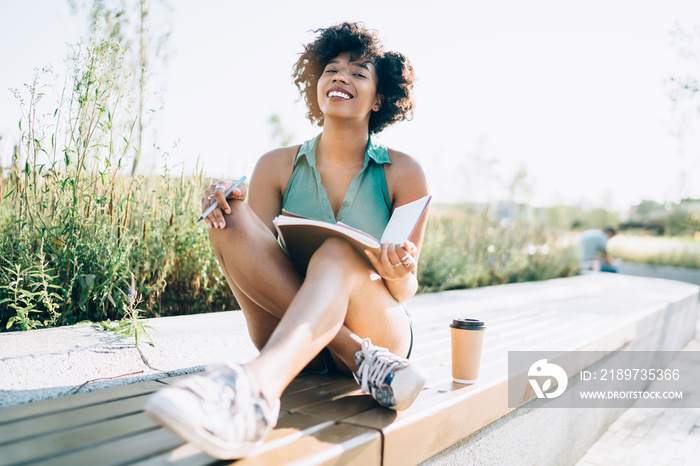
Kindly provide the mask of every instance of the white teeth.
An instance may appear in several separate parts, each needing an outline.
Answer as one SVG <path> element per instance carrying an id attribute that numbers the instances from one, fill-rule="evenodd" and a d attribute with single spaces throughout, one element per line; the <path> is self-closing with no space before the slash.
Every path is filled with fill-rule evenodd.
<path id="1" fill-rule="evenodd" d="M 345 93 L 338 91 L 331 91 L 328 95 L 328 97 L 337 97 L 342 98 L 346 100 L 348 100 L 352 98 L 351 96 Z"/>

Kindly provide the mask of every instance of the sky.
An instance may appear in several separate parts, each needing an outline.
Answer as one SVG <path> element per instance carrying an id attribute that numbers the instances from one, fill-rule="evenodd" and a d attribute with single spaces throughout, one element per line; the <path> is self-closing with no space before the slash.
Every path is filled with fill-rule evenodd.
<path id="1" fill-rule="evenodd" d="M 521 1 L 515 0 L 413 1 L 360 0 L 343 4 L 306 0 L 261 2 L 212 0 L 191 1 L 179 0 L 151 0 L 152 22 L 170 25 L 166 62 L 152 70 L 153 101 L 161 102 L 150 127 L 157 146 L 170 153 L 169 163 L 192 172 L 197 163 L 212 177 L 234 178 L 251 173 L 258 156 L 278 146 L 268 119 L 276 114 L 297 144 L 321 132 L 305 119 L 305 109 L 291 80 L 291 70 L 304 44 L 314 39 L 313 30 L 346 21 L 359 21 L 378 31 L 386 48 L 407 55 L 416 72 L 414 119 L 386 129 L 378 137 L 383 144 L 414 156 L 422 165 L 437 203 L 507 199 L 517 173 L 524 174 L 514 199 L 538 205 L 565 203 L 622 209 L 643 199 L 674 202 L 683 197 L 700 197 L 700 156 L 692 132 L 682 142 L 677 136 L 680 115 L 669 100 L 669 77 L 700 73 L 700 62 L 683 61 L 670 33 L 679 25 L 689 31 L 700 25 L 700 2 L 692 0 Z M 88 33 L 86 9 L 73 14 L 65 0 L 0 0 L 0 145 L 0 164 L 8 165 L 12 146 L 18 138 L 19 107 L 9 88 L 20 88 L 32 79 L 33 69 L 51 64 L 60 70 L 69 45 Z M 158 170 L 162 162 L 150 152 L 142 164 L 145 170 Z M 689 129 L 700 122 L 690 119 Z"/>

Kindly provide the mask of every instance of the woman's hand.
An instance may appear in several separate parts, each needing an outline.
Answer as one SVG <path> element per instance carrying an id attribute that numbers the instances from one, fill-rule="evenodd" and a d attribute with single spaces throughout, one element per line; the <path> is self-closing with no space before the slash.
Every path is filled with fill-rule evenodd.
<path id="1" fill-rule="evenodd" d="M 225 193 L 234 183 L 229 181 L 219 181 L 218 183 L 209 185 L 211 186 L 205 191 L 204 196 L 201 201 L 202 213 L 216 201 L 219 207 L 213 210 L 204 220 L 210 228 L 225 228 L 226 224 L 225 222 L 224 213 L 230 214 L 231 210 L 228 203 L 228 199 L 237 200 L 245 200 L 247 190 L 244 185 L 234 189 L 227 199 Z"/>
<path id="2" fill-rule="evenodd" d="M 364 251 L 378 273 L 384 280 L 397 281 L 405 277 L 415 271 L 416 267 L 416 262 L 417 248 L 411 241 L 406 241 L 401 245 L 396 245 L 388 243 L 383 243 L 381 247 L 381 251 L 378 257 L 368 250 Z"/>

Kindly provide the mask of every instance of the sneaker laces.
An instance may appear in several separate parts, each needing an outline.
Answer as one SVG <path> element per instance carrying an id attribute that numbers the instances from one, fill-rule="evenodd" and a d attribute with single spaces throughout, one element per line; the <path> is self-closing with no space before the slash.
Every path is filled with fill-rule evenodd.
<path id="1" fill-rule="evenodd" d="M 370 387 L 383 388 L 388 375 L 397 370 L 408 366 L 408 361 L 395 355 L 385 348 L 372 345 L 370 339 L 367 338 L 362 341 L 362 354 L 363 358 L 360 362 L 360 366 L 356 374 L 354 374 L 356 381 L 360 383 L 362 392 L 370 392 Z"/>

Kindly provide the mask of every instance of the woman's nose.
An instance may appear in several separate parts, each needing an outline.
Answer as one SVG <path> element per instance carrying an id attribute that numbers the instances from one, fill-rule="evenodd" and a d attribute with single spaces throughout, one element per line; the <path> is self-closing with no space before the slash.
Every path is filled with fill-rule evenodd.
<path id="1" fill-rule="evenodd" d="M 341 82 L 347 84 L 348 82 L 344 74 L 338 73 L 336 73 L 333 77 L 332 82 Z"/>

